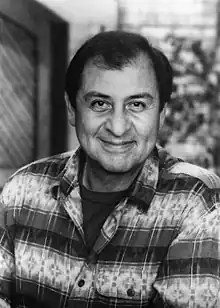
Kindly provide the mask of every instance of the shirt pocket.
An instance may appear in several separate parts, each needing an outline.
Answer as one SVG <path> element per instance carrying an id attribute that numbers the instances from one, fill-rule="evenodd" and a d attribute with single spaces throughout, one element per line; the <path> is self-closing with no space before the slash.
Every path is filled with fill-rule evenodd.
<path id="1" fill-rule="evenodd" d="M 96 286 L 96 291 L 102 296 L 126 300 L 128 301 L 133 300 L 142 302 L 147 302 L 152 296 L 152 287 L 150 281 L 146 276 L 146 271 L 143 271 L 141 265 L 140 267 L 136 266 L 116 265 L 115 264 L 109 265 L 104 265 L 99 267 L 96 273 L 96 277 L 95 282 Z"/>

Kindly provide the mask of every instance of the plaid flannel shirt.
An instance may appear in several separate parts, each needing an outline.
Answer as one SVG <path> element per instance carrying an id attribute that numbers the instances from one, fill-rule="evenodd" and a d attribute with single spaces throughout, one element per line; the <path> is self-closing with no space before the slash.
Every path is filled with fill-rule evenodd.
<path id="1" fill-rule="evenodd" d="M 79 191 L 78 174 L 81 151 L 79 148 L 75 153 L 66 153 L 32 163 L 18 171 L 6 184 L 1 195 L 0 238 L 0 307 L 46 307 L 50 308 L 67 307 L 186 307 L 215 308 L 220 307 L 220 209 L 219 194 L 214 191 L 213 187 L 220 187 L 219 179 L 204 169 L 182 162 L 168 155 L 163 149 L 155 150 L 147 160 L 129 195 L 118 204 L 105 222 L 92 250 L 88 251 L 84 240 L 82 211 Z"/>

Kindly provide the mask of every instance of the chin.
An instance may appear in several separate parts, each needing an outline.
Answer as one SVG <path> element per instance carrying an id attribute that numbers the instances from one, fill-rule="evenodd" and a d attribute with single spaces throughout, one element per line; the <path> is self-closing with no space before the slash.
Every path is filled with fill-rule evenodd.
<path id="1" fill-rule="evenodd" d="M 111 173 L 119 173 L 117 174 L 127 173 L 133 169 L 134 167 L 135 166 L 128 164 L 130 165 L 121 164 L 123 165 L 115 164 L 111 164 L 107 163 L 109 164 L 101 164 L 102 168 L 105 169 L 106 172 Z"/>

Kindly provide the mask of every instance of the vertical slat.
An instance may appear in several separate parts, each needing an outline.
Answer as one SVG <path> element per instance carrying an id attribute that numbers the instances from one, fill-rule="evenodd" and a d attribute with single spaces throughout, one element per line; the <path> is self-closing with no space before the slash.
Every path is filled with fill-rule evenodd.
<path id="1" fill-rule="evenodd" d="M 0 62 L 1 69 L 0 76 L 0 123 L 1 127 L 0 158 L 0 168 L 17 168 L 33 160 L 35 125 L 35 69 L 35 39 L 31 36 L 23 29 L 2 16 L 0 16 L 0 22 L 1 26 L 0 35 Z"/>

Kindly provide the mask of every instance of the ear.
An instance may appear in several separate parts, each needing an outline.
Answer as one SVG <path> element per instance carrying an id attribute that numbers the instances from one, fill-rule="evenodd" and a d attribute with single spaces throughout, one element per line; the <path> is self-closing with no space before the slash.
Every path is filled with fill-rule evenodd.
<path id="1" fill-rule="evenodd" d="M 67 108 L 68 117 L 68 121 L 71 126 L 75 126 L 75 110 L 72 106 L 69 99 L 68 95 L 65 91 L 65 100 Z"/>
<path id="2" fill-rule="evenodd" d="M 159 129 L 160 131 L 164 123 L 166 116 L 167 108 L 167 104 L 166 102 L 161 112 L 160 113 L 160 118 Z"/>

